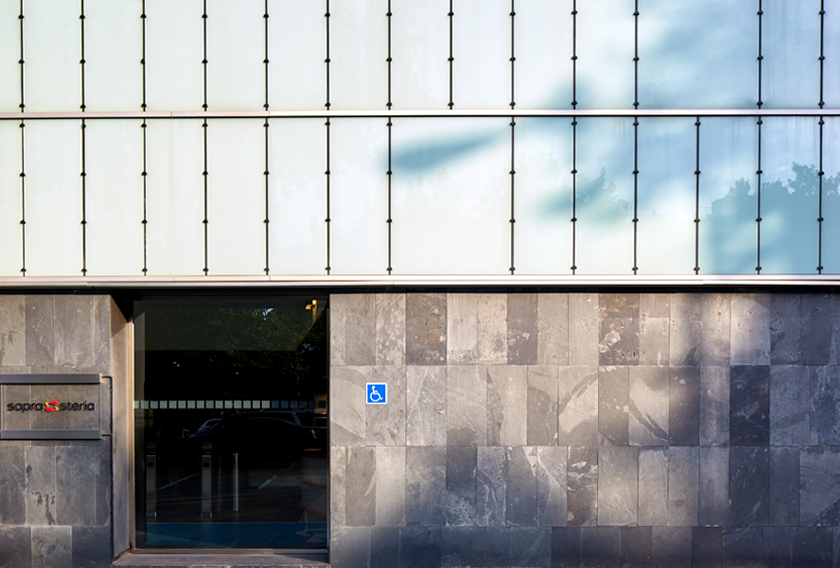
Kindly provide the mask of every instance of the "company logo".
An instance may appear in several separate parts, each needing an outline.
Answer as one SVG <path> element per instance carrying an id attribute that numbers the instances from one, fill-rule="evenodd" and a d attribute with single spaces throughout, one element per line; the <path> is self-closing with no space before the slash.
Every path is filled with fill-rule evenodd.
<path id="1" fill-rule="evenodd" d="M 74 411 L 95 411 L 95 403 L 86 401 L 79 403 L 51 401 L 41 403 L 8 403 L 5 409 L 9 412 L 19 412 L 40 411 L 51 412 Z"/>

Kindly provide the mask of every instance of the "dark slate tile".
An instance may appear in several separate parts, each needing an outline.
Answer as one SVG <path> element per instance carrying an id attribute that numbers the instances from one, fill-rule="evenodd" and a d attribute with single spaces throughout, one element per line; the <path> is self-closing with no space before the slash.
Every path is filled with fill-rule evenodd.
<path id="1" fill-rule="evenodd" d="M 453 446 L 469 445 L 478 446 L 486 444 L 487 421 L 486 416 L 487 398 L 486 393 L 487 383 L 483 367 L 460 365 L 447 367 L 447 444 Z"/>
<path id="2" fill-rule="evenodd" d="M 670 365 L 696 366 L 701 364 L 702 305 L 701 305 L 703 294 L 693 293 L 689 294 L 671 294 L 670 311 Z"/>
<path id="3" fill-rule="evenodd" d="M 537 447 L 520 446 L 518 447 L 508 447 L 507 452 L 506 493 L 506 524 L 517 526 L 537 526 L 537 509 L 536 505 L 537 487 L 536 469 L 531 465 L 537 461 Z"/>
<path id="4" fill-rule="evenodd" d="M 794 529 L 794 536 L 792 544 L 792 567 L 807 566 L 811 568 L 831 568 L 833 551 L 833 536 L 831 527 L 822 527 L 816 528 L 803 527 Z"/>
<path id="5" fill-rule="evenodd" d="M 407 294 L 406 299 L 406 365 L 445 365 L 447 353 L 446 335 L 447 331 L 447 317 L 446 294 L 442 293 L 430 293 L 426 294 Z"/>
<path id="6" fill-rule="evenodd" d="M 558 445 L 558 366 L 528 366 L 527 371 L 528 390 L 527 399 L 527 444 L 533 446 L 547 446 Z"/>
<path id="7" fill-rule="evenodd" d="M 573 526 L 591 526 L 597 524 L 597 493 L 598 471 L 598 447 L 586 446 L 582 447 L 570 447 L 568 462 L 568 525 Z"/>
<path id="8" fill-rule="evenodd" d="M 695 526 L 698 522 L 699 496 L 698 492 L 699 480 L 699 447 L 670 447 L 667 452 L 668 476 L 668 525 L 672 527 L 680 526 L 684 527 Z"/>
<path id="9" fill-rule="evenodd" d="M 538 361 L 538 336 L 537 329 L 538 307 L 538 294 L 508 294 L 507 311 L 507 342 L 508 348 L 507 359 L 508 365 L 536 365 Z"/>
<path id="10" fill-rule="evenodd" d="M 729 366 L 731 356 L 731 299 L 729 293 L 704 293 L 701 298 L 701 342 L 700 365 L 705 366 Z"/>
<path id="11" fill-rule="evenodd" d="M 629 368 L 625 366 L 615 367 L 599 367 L 598 388 L 598 423 L 601 445 L 625 446 L 629 445 Z"/>
<path id="12" fill-rule="evenodd" d="M 26 472 L 26 524 L 40 526 L 57 524 L 56 519 L 56 448 L 52 446 L 31 446 L 25 448 Z"/>
<path id="13" fill-rule="evenodd" d="M 621 550 L 621 529 L 617 527 L 581 527 L 581 568 L 617 568 L 620 562 Z"/>
<path id="14" fill-rule="evenodd" d="M 330 546 L 330 565 L 339 568 L 367 568 L 370 564 L 370 529 L 366 527 L 333 527 L 331 531 Z"/>
<path id="15" fill-rule="evenodd" d="M 25 459 L 23 447 L 0 447 L 0 525 L 26 525 L 26 492 Z"/>
<path id="16" fill-rule="evenodd" d="M 25 348 L 27 365 L 37 365 L 50 366 L 56 364 L 55 355 L 55 297 L 51 295 L 44 295 L 28 294 L 26 298 L 26 335 Z"/>
<path id="17" fill-rule="evenodd" d="M 688 446 L 695 446 L 699 444 L 700 415 L 700 368 L 693 366 L 670 367 L 669 414 L 669 439 L 671 445 Z"/>
<path id="18" fill-rule="evenodd" d="M 770 444 L 780 446 L 807 445 L 810 439 L 810 375 L 808 367 L 799 365 L 775 365 L 770 367 Z"/>
<path id="19" fill-rule="evenodd" d="M 371 526 L 375 524 L 376 502 L 376 464 L 374 448 L 370 447 L 348 447 L 347 452 L 347 459 L 345 473 L 346 478 L 345 515 L 347 526 Z"/>
<path id="20" fill-rule="evenodd" d="M 791 568 L 793 541 L 793 527 L 765 527 L 762 532 L 763 558 L 768 568 Z"/>
<path id="21" fill-rule="evenodd" d="M 639 449 L 638 494 L 638 523 L 642 526 L 666 526 L 668 522 L 668 480 L 667 449 L 658 447 L 644 447 Z"/>
<path id="22" fill-rule="evenodd" d="M 721 568 L 722 564 L 722 529 L 718 527 L 692 527 L 692 550 L 693 568 Z"/>
<path id="23" fill-rule="evenodd" d="M 470 527 L 461 527 L 445 526 L 440 528 L 441 534 L 441 568 L 457 568 L 471 565 L 471 534 L 473 529 Z"/>
<path id="24" fill-rule="evenodd" d="M 551 527 L 511 527 L 511 549 L 510 556 L 511 562 L 510 566 L 517 567 L 547 567 L 551 565 Z"/>
<path id="25" fill-rule="evenodd" d="M 32 568 L 72 568 L 72 527 L 32 527 Z"/>
<path id="26" fill-rule="evenodd" d="M 799 501 L 800 509 L 799 524 L 805 526 L 831 526 L 840 524 L 840 448 L 834 447 L 803 447 L 799 457 L 800 470 Z"/>
<path id="27" fill-rule="evenodd" d="M 593 294 L 571 293 L 569 297 L 569 365 L 597 366 L 599 359 L 599 325 L 600 320 L 599 311 L 599 294 Z"/>
<path id="28" fill-rule="evenodd" d="M 406 447 L 406 524 L 411 525 L 439 526 L 445 524 L 446 476 L 446 447 Z"/>
<path id="29" fill-rule="evenodd" d="M 767 447 L 732 447 L 730 451 L 730 502 L 729 521 L 730 525 L 735 527 L 752 526 L 766 526 L 769 519 L 769 452 Z"/>
<path id="30" fill-rule="evenodd" d="M 639 365 L 645 365 L 668 366 L 670 359 L 670 294 L 640 294 L 640 350 Z"/>
<path id="31" fill-rule="evenodd" d="M 478 293 L 476 298 L 477 350 L 477 363 L 489 365 L 503 365 L 507 360 L 507 295 L 496 293 Z"/>
<path id="32" fill-rule="evenodd" d="M 810 423 L 810 442 L 814 445 L 840 445 L 840 366 L 820 366 L 810 368 L 811 387 L 810 392 L 810 410 L 811 414 Z"/>
<path id="33" fill-rule="evenodd" d="M 840 527 L 832 527 L 832 543 L 833 557 L 832 568 L 838 568 L 840 565 Z"/>
<path id="34" fill-rule="evenodd" d="M 802 317 L 801 334 L 801 364 L 812 365 L 825 365 L 831 363 L 832 341 L 834 334 L 834 323 L 837 318 L 836 305 L 832 300 L 831 296 L 807 292 L 802 294 L 801 313 Z"/>
<path id="35" fill-rule="evenodd" d="M 552 447 L 538 447 L 536 467 L 537 475 L 537 521 L 539 526 L 566 526 L 568 518 L 567 497 L 567 467 L 568 451 L 566 447 Z"/>
<path id="36" fill-rule="evenodd" d="M 599 365 L 633 365 L 639 363 L 640 349 L 640 299 L 639 294 L 599 294 Z"/>
<path id="37" fill-rule="evenodd" d="M 374 448 L 375 458 L 375 506 L 376 526 L 401 526 L 405 524 L 405 489 L 406 485 L 405 468 L 406 461 L 405 452 L 405 447 L 396 447 L 380 446 Z M 346 466 L 340 475 L 345 479 L 342 483 L 346 493 Z M 343 495 L 340 500 L 347 501 Z M 339 524 L 346 524 L 345 520 Z"/>
<path id="38" fill-rule="evenodd" d="M 731 364 L 736 365 L 768 365 L 770 361 L 770 310 L 771 294 L 732 294 L 731 299 L 731 326 L 730 330 L 731 352 Z"/>
<path id="39" fill-rule="evenodd" d="M 580 545 L 581 539 L 579 527 L 551 527 L 551 566 L 554 568 L 579 568 L 581 559 L 580 556 Z"/>
<path id="40" fill-rule="evenodd" d="M 471 560 L 473 566 L 493 568 L 499 568 L 511 566 L 511 527 L 473 527 L 471 535 Z"/>
<path id="41" fill-rule="evenodd" d="M 95 527 L 87 527 L 73 526 L 72 531 L 72 568 L 99 568 L 110 565 L 112 557 L 111 542 L 111 526 Z"/>
<path id="42" fill-rule="evenodd" d="M 474 525 L 476 521 L 476 488 L 477 456 L 476 447 L 453 446 L 446 449 L 446 493 L 445 516 L 447 525 L 464 526 Z"/>
<path id="43" fill-rule="evenodd" d="M 629 526 L 637 524 L 638 514 L 638 448 L 624 447 L 599 447 L 598 456 L 599 473 L 598 478 L 598 526 Z"/>
<path id="44" fill-rule="evenodd" d="M 629 568 L 646 568 L 652 566 L 652 551 L 651 547 L 652 529 L 648 526 L 643 526 L 639 527 L 621 527 L 621 566 Z"/>
<path id="45" fill-rule="evenodd" d="M 558 445 L 563 446 L 575 446 L 598 445 L 598 367 L 559 367 L 558 416 Z"/>
<path id="46" fill-rule="evenodd" d="M 700 526 L 724 526 L 728 525 L 729 505 L 729 459 L 730 449 L 726 447 L 699 448 L 699 504 L 698 517 Z"/>
<path id="47" fill-rule="evenodd" d="M 477 447 L 476 505 L 477 523 L 480 526 L 504 526 L 506 522 L 506 449 L 502 447 Z"/>
<path id="48" fill-rule="evenodd" d="M 25 305 L 26 295 L 1 295 L 0 300 L 0 335 L 0 367 L 25 366 L 25 333 L 26 325 L 25 321 L 26 309 Z"/>
<path id="49" fill-rule="evenodd" d="M 730 437 L 729 423 L 730 413 L 730 366 L 705 366 L 700 368 L 700 446 L 728 446 Z"/>
<path id="50" fill-rule="evenodd" d="M 683 527 L 653 527 L 651 539 L 652 554 L 655 564 L 667 566 L 669 568 L 692 568 L 692 527 L 685 526 Z"/>
<path id="51" fill-rule="evenodd" d="M 32 563 L 32 557 L 31 528 L 27 526 L 0 526 L 0 551 L 2 551 L 2 556 L 0 556 L 0 567 L 5 568 L 29 568 Z"/>
<path id="52" fill-rule="evenodd" d="M 801 306 L 801 295 L 795 294 L 774 293 L 770 295 L 770 365 L 784 365 L 801 364 L 801 331 L 802 327 Z"/>
<path id="53" fill-rule="evenodd" d="M 81 295 L 56 295 L 54 301 L 55 325 L 55 362 L 59 365 L 65 365 L 76 370 L 92 372 L 107 372 L 110 360 L 110 334 L 108 333 L 110 325 L 109 299 L 105 296 L 83 294 Z"/>
<path id="54" fill-rule="evenodd" d="M 569 365 L 569 294 L 541 293 L 538 297 L 538 319 L 537 323 L 538 337 L 538 365 Z"/>
<path id="55" fill-rule="evenodd" d="M 641 366 L 629 368 L 629 441 L 631 445 L 644 446 L 664 445 L 668 444 L 669 416 L 669 372 L 667 367 Z"/>
<path id="56" fill-rule="evenodd" d="M 763 365 L 751 365 L 747 366 L 733 366 L 730 371 L 730 444 L 734 446 L 760 446 L 769 444 L 770 408 L 770 367 Z"/>
<path id="57" fill-rule="evenodd" d="M 439 568 L 441 560 L 441 536 L 440 527 L 401 527 L 400 532 L 400 563 L 403 568 Z"/>
<path id="58" fill-rule="evenodd" d="M 759 568 L 764 566 L 762 538 L 762 529 L 758 527 L 727 527 L 723 529 L 722 541 L 723 563 L 724 568 Z"/>
<path id="59" fill-rule="evenodd" d="M 799 524 L 800 468 L 800 448 L 784 447 L 770 447 L 770 484 L 769 525 L 774 526 L 795 526 Z"/>
<path id="60" fill-rule="evenodd" d="M 400 556 L 400 527 L 392 526 L 385 526 L 383 527 L 372 527 L 370 530 L 370 564 L 371 568 L 399 568 Z"/>

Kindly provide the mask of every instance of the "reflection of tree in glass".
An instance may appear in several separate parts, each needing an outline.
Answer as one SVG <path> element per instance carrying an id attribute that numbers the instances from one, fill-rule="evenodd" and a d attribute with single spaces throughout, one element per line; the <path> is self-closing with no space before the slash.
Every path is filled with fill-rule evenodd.
<path id="1" fill-rule="evenodd" d="M 596 178 L 592 179 L 581 173 L 576 174 L 575 196 L 576 204 L 576 217 L 589 223 L 598 224 L 605 224 L 623 221 L 627 218 L 629 203 L 619 197 L 615 183 L 606 178 L 606 168 L 602 168 Z M 545 215 L 549 216 L 564 215 L 569 211 L 572 192 L 571 185 L 564 184 L 559 187 L 558 191 L 549 206 L 545 208 Z"/>
<path id="2" fill-rule="evenodd" d="M 761 263 L 764 272 L 783 273 L 815 273 L 817 264 L 817 243 L 819 207 L 819 178 L 816 166 L 793 163 L 791 167 L 794 176 L 788 180 L 774 180 L 761 185 Z M 756 228 L 757 194 L 746 179 L 741 178 L 732 185 L 726 195 L 712 202 L 710 212 L 702 218 L 700 227 L 701 273 L 753 274 L 756 266 Z M 822 190 L 824 215 L 829 211 L 840 211 L 840 173 L 824 177 Z M 828 242 L 824 234 L 823 243 Z"/>

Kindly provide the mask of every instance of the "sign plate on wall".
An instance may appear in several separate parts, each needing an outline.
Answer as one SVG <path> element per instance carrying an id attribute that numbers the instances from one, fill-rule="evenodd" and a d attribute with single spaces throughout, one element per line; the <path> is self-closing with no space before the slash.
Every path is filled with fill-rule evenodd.
<path id="1" fill-rule="evenodd" d="M 44 375 L 0 375 L 0 439 L 33 440 L 97 440 L 101 438 L 100 414 L 101 410 L 100 389 L 100 374 L 48 374 Z"/>
<path id="2" fill-rule="evenodd" d="M 366 404 L 387 404 L 387 383 L 366 383 Z"/>

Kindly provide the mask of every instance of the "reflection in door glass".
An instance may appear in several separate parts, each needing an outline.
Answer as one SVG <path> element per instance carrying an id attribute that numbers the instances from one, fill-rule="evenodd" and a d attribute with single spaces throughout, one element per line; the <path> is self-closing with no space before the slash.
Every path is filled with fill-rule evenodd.
<path id="1" fill-rule="evenodd" d="M 327 544 L 327 321 L 326 298 L 253 301 L 140 301 L 135 303 L 135 463 L 136 547 L 175 549 L 206 548 L 325 548 Z"/>

